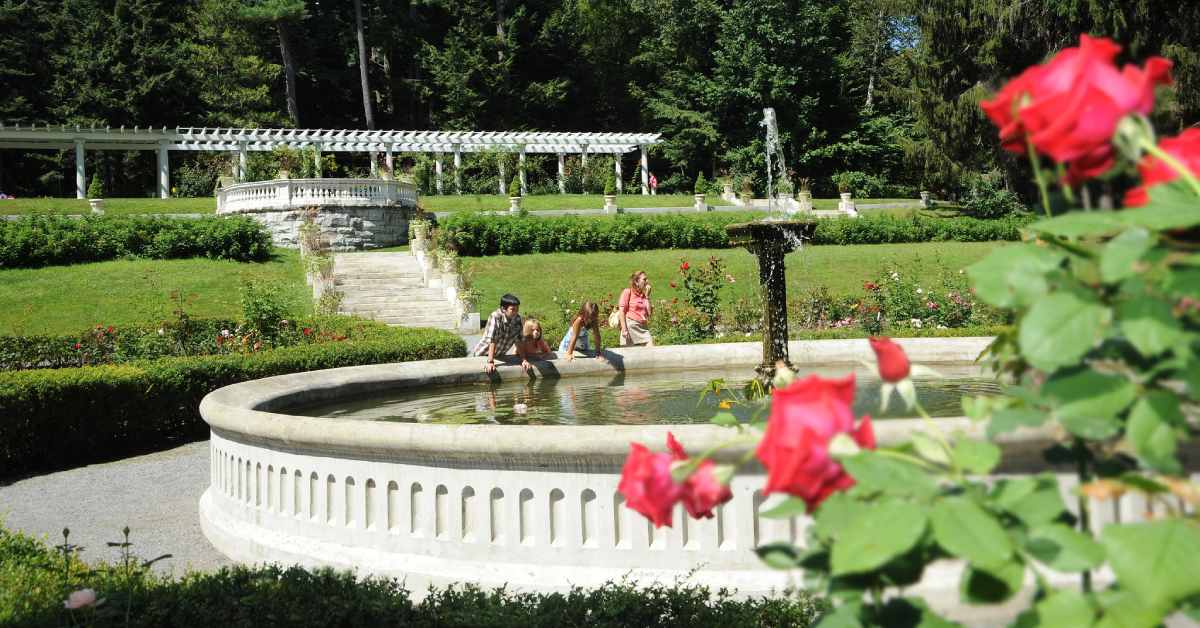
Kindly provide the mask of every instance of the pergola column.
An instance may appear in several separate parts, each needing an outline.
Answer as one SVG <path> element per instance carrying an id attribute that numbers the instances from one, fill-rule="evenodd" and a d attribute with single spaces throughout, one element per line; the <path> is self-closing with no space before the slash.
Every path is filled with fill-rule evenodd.
<path id="1" fill-rule="evenodd" d="M 437 152 L 435 155 L 435 177 L 436 191 L 438 195 L 443 195 L 443 153 Z"/>
<path id="2" fill-rule="evenodd" d="M 498 158 L 499 186 L 499 195 L 504 196 L 507 192 L 507 187 L 505 167 L 503 157 Z"/>
<path id="3" fill-rule="evenodd" d="M 620 195 L 623 191 L 622 172 L 621 155 L 619 152 L 614 155 L 614 166 L 615 174 L 616 192 Z"/>
<path id="4" fill-rule="evenodd" d="M 83 140 L 75 140 L 75 164 L 77 195 L 77 199 L 82 199 L 86 198 L 86 188 L 87 184 L 86 177 L 86 170 L 84 144 Z"/>
<path id="5" fill-rule="evenodd" d="M 456 144 L 454 147 L 453 166 L 454 164 L 454 175 L 456 194 L 461 195 L 462 193 L 461 168 L 461 153 L 460 146 Z"/>
<path id="6" fill-rule="evenodd" d="M 522 146 L 519 155 L 518 173 L 520 189 L 522 195 L 527 194 L 527 181 L 525 168 L 526 156 L 526 151 L 524 146 Z"/>
<path id="7" fill-rule="evenodd" d="M 379 177 L 378 161 L 378 153 L 374 151 L 369 152 L 370 158 L 370 175 L 373 179 Z"/>
<path id="8" fill-rule="evenodd" d="M 566 194 L 565 169 L 565 155 L 562 153 L 557 153 L 557 178 L 560 194 Z"/>
<path id="9" fill-rule="evenodd" d="M 645 145 L 639 145 L 640 153 L 641 185 L 641 191 L 642 195 L 649 195 L 649 190 L 648 156 L 647 154 L 647 150 Z"/>
<path id="10" fill-rule="evenodd" d="M 245 182 L 247 175 L 247 149 L 245 141 L 239 144 L 238 157 L 237 176 L 238 182 Z"/>
<path id="11" fill-rule="evenodd" d="M 158 185 L 160 198 L 165 199 L 170 198 L 169 173 L 169 154 L 167 142 L 160 139 L 157 150 L 158 158 Z"/>
<path id="12" fill-rule="evenodd" d="M 393 157 L 394 144 L 389 143 L 387 146 L 385 159 L 388 175 L 395 181 L 394 162 L 394 155 Z"/>
<path id="13" fill-rule="evenodd" d="M 322 178 L 322 145 L 319 143 L 314 144 L 315 152 L 315 178 Z"/>

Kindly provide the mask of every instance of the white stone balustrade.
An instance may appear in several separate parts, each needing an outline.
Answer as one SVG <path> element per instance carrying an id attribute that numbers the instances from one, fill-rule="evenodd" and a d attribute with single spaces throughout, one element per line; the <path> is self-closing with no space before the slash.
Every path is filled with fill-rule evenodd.
<path id="1" fill-rule="evenodd" d="M 375 179 L 285 179 L 278 180 L 237 184 L 217 191 L 217 214 L 223 214 L 294 210 L 312 206 L 329 207 L 378 207 L 401 206 L 412 207 L 416 205 L 417 191 L 414 185 L 408 183 Z"/>

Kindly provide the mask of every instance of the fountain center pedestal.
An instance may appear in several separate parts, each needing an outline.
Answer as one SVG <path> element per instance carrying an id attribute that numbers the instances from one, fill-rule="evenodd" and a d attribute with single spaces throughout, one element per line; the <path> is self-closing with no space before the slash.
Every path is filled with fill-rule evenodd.
<path id="1" fill-rule="evenodd" d="M 764 306 L 763 318 L 762 363 L 756 368 L 759 378 L 768 385 L 774 377 L 777 365 L 781 363 L 791 368 L 788 353 L 788 330 L 785 261 L 786 254 L 799 248 L 803 240 L 811 239 L 817 223 L 811 220 L 790 221 L 761 221 L 728 225 L 726 229 L 731 244 L 744 247 L 757 257 L 759 269 L 759 278 Z"/>

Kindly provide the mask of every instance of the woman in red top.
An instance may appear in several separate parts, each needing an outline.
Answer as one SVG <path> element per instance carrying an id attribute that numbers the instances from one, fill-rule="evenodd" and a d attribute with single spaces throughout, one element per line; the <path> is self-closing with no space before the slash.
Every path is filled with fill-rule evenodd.
<path id="1" fill-rule="evenodd" d="M 618 308 L 621 332 L 621 346 L 653 346 L 653 341 L 648 328 L 648 322 L 652 312 L 652 306 L 650 298 L 651 286 L 644 271 L 638 270 L 631 275 L 629 287 L 621 293 Z"/>

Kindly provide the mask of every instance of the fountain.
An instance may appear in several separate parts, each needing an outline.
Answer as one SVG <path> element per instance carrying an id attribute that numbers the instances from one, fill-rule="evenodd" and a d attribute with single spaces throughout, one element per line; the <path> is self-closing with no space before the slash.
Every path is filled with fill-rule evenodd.
<path id="1" fill-rule="evenodd" d="M 781 221 L 777 220 L 765 220 L 726 226 L 731 244 L 744 247 L 756 256 L 758 262 L 760 287 L 764 302 L 763 323 L 762 360 L 756 369 L 759 379 L 768 385 L 773 380 L 777 365 L 782 363 L 790 369 L 794 368 L 789 359 L 785 261 L 785 255 L 799 248 L 805 239 L 811 240 L 817 222 L 809 220 Z"/>

